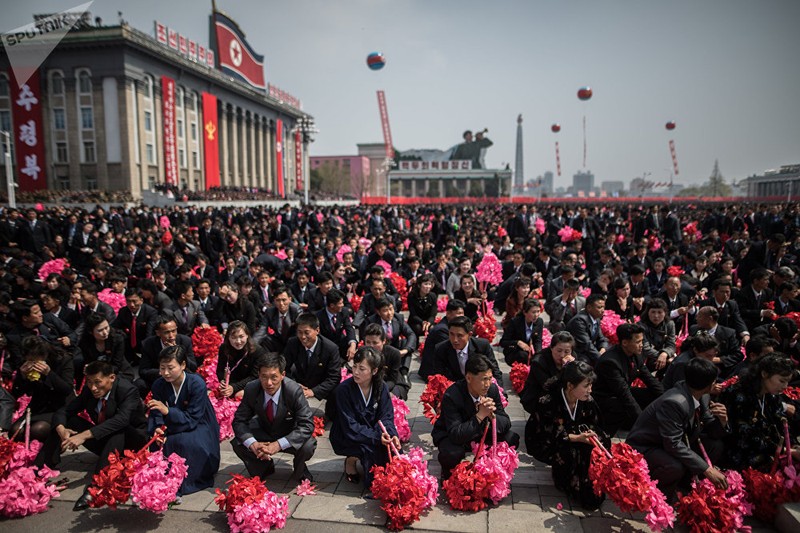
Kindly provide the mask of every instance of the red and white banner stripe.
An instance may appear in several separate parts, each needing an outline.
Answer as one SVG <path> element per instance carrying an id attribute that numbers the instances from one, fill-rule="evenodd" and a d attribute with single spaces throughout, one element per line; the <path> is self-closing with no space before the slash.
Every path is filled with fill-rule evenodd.
<path id="1" fill-rule="evenodd" d="M 557 168 L 557 176 L 561 176 L 560 155 L 559 148 L 559 144 L 557 140 L 555 143 L 556 158 Z"/>
<path id="2" fill-rule="evenodd" d="M 677 175 L 679 174 L 679 170 L 678 165 L 674 141 L 670 139 L 669 144 L 669 146 L 671 154 L 673 165 L 674 170 L 674 174 Z"/>

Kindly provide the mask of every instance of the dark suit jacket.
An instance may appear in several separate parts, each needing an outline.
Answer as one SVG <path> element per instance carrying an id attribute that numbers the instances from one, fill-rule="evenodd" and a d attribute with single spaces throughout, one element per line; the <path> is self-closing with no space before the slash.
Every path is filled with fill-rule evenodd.
<path id="1" fill-rule="evenodd" d="M 17 224 L 17 229 L 16 242 L 20 248 L 35 254 L 41 256 L 43 246 L 48 245 L 53 242 L 54 234 L 49 224 L 41 219 L 37 219 L 35 229 L 31 229 L 29 221 L 20 219 Z"/>
<path id="2" fill-rule="evenodd" d="M 700 411 L 699 422 L 695 422 L 695 409 L 691 393 L 685 382 L 680 382 L 650 404 L 638 417 L 627 437 L 626 443 L 641 453 L 654 449 L 662 449 L 683 464 L 692 474 L 701 475 L 709 466 L 704 459 L 692 450 L 686 440 L 694 444 L 705 429 L 710 435 L 719 438 L 725 433 L 718 419 L 709 412 L 709 395 L 704 395 L 700 400 Z M 651 469 L 657 466 L 650 464 Z"/>
<path id="3" fill-rule="evenodd" d="M 752 333 L 752 330 L 771 321 L 767 318 L 761 317 L 761 311 L 766 308 L 766 304 L 773 300 L 773 293 L 769 288 L 763 290 L 759 301 L 757 301 L 755 293 L 749 284 L 735 293 L 734 298 L 739 308 L 741 316 L 748 330 Z"/>
<path id="4" fill-rule="evenodd" d="M 392 338 L 388 340 L 388 343 L 399 350 L 407 349 L 409 353 L 414 351 L 417 346 L 417 336 L 408 324 L 406 323 L 401 314 L 395 314 L 392 320 Z M 383 329 L 383 323 L 379 315 L 375 314 L 368 318 L 367 324 L 379 324 Z"/>
<path id="5" fill-rule="evenodd" d="M 561 323 L 566 324 L 575 316 L 585 309 L 586 302 L 585 297 L 578 295 L 575 299 L 575 312 L 573 313 L 569 306 L 562 305 L 562 293 L 557 293 L 546 303 L 545 308 L 550 319 L 550 324 Z"/>
<path id="6" fill-rule="evenodd" d="M 287 314 L 290 326 L 287 332 L 280 331 L 280 314 L 276 307 L 271 307 L 267 309 L 262 320 L 262 325 L 266 330 L 266 334 L 261 342 L 267 350 L 282 352 L 288 339 L 294 336 L 296 332 L 296 324 L 297 318 L 302 311 L 298 304 L 291 302 L 288 309 Z"/>
<path id="7" fill-rule="evenodd" d="M 591 334 L 592 326 L 592 319 L 585 310 L 580 312 L 566 324 L 566 330 L 572 334 L 575 340 L 575 347 L 574 351 L 576 358 L 584 361 L 594 366 L 600 357 L 599 350 L 603 348 L 608 349 L 609 345 L 607 338 L 604 335 L 598 321 L 597 333 L 593 338 Z"/>
<path id="8" fill-rule="evenodd" d="M 777 297 L 773 299 L 775 312 L 780 315 L 786 314 L 792 312 L 800 312 L 800 300 L 794 299 L 789 300 L 787 306 L 784 308 L 782 304 Z"/>
<path id="9" fill-rule="evenodd" d="M 341 354 L 344 349 L 346 351 L 350 343 L 357 343 L 355 332 L 352 322 L 352 318 L 349 310 L 345 307 L 341 312 L 336 315 L 336 322 L 337 326 L 335 331 L 329 318 L 327 309 L 321 309 L 315 313 L 319 321 L 320 327 L 320 334 L 338 346 Z"/>
<path id="10" fill-rule="evenodd" d="M 418 373 L 421 378 L 427 381 L 428 377 L 434 374 L 434 362 L 436 347 L 439 343 L 448 340 L 449 336 L 448 323 L 445 315 L 441 321 L 429 330 L 424 342 L 424 347 L 420 355 L 421 357 L 420 367 Z"/>
<path id="11" fill-rule="evenodd" d="M 67 421 L 85 410 L 95 424 L 90 430 L 94 439 L 100 440 L 117 433 L 124 432 L 131 428 L 142 433 L 143 437 L 146 432 L 146 422 L 143 404 L 137 389 L 131 382 L 117 376 L 112 386 L 106 405 L 106 420 L 98 425 L 98 401 L 91 393 L 88 387 L 84 387 L 81 394 L 54 414 L 52 422 L 53 427 L 60 425 L 66 425 Z"/>
<path id="12" fill-rule="evenodd" d="M 281 438 L 285 438 L 294 450 L 298 450 L 311 437 L 314 429 L 313 414 L 303 393 L 302 386 L 286 376 L 281 383 L 281 390 L 275 411 L 274 418 L 271 424 L 267 419 L 264 407 L 265 393 L 259 380 L 252 381 L 245 386 L 243 397 L 234 415 L 232 425 L 235 436 L 242 443 L 251 438 L 255 438 L 250 428 L 250 422 L 254 417 L 258 422 L 258 426 L 267 434 L 269 441 L 276 441 Z"/>
<path id="13" fill-rule="evenodd" d="M 717 325 L 714 335 L 719 344 L 719 356 L 721 360 L 719 365 L 721 378 L 726 378 L 733 374 L 737 366 L 743 361 L 744 357 L 741 351 L 741 345 L 736 333 L 733 329 L 721 325 Z M 690 328 L 690 334 L 693 335 L 699 331 L 699 327 L 695 325 Z"/>
<path id="14" fill-rule="evenodd" d="M 155 328 L 158 315 L 155 309 L 147 304 L 142 304 L 140 309 L 136 318 L 136 345 L 132 350 L 137 353 L 141 352 L 141 347 L 144 341 L 149 337 L 155 335 Z M 120 311 L 112 326 L 125 334 L 126 346 L 130 349 L 131 327 L 134 318 L 126 305 Z"/>
<path id="15" fill-rule="evenodd" d="M 641 408 L 631 392 L 631 383 L 637 378 L 642 380 L 653 397 L 657 397 L 664 392 L 661 384 L 650 372 L 644 362 L 644 356 L 627 357 L 621 346 L 616 345 L 601 356 L 596 365 L 595 371 L 598 376 L 593 388 L 593 396 L 601 406 L 613 404 L 617 407 L 625 410 L 629 417 L 636 418 L 641 412 Z"/>
<path id="16" fill-rule="evenodd" d="M 148 387 L 152 386 L 153 382 L 160 377 L 158 356 L 162 350 L 161 338 L 157 336 L 153 336 L 146 339 L 142 342 L 141 349 L 142 356 L 140 361 L 139 372 L 139 376 L 147 383 Z M 197 371 L 197 362 L 193 350 L 191 338 L 185 335 L 178 334 L 175 343 L 185 349 L 187 362 L 186 369 L 191 372 Z"/>
<path id="17" fill-rule="evenodd" d="M 187 316 L 185 320 L 183 311 L 176 302 L 170 310 L 170 315 L 174 317 L 177 325 L 179 334 L 191 336 L 195 328 L 205 324 L 210 323 L 201 307 L 200 302 L 196 300 L 191 300 L 187 306 Z"/>
<path id="18" fill-rule="evenodd" d="M 457 353 L 448 339 L 436 345 L 434 355 L 434 365 L 432 375 L 439 374 L 454 382 L 464 379 L 464 376 L 461 371 Z M 472 357 L 478 355 L 482 355 L 488 362 L 492 369 L 492 374 L 498 383 L 502 383 L 502 373 L 500 370 L 491 345 L 487 340 L 472 336 L 467 347 L 468 353 L 467 360 Z"/>
<path id="19" fill-rule="evenodd" d="M 221 254 L 223 254 L 226 250 L 226 246 L 225 239 L 221 231 L 217 228 L 212 227 L 207 235 L 205 228 L 200 229 L 199 234 L 200 246 L 203 252 L 209 259 L 210 265 L 215 266 L 218 262 Z"/>
<path id="20" fill-rule="evenodd" d="M 306 387 L 312 389 L 315 397 L 321 400 L 326 399 L 341 380 L 339 348 L 331 341 L 322 336 L 318 336 L 316 345 L 310 359 L 307 355 L 306 349 L 297 337 L 292 337 L 287 341 L 284 353 L 286 360 L 286 375 Z"/>
<path id="21" fill-rule="evenodd" d="M 93 253 L 98 249 L 98 243 L 93 234 L 89 235 L 85 244 L 84 242 L 82 229 L 79 229 L 74 235 L 71 241 L 67 241 L 69 259 L 77 270 L 84 272 L 91 266 Z M 82 250 L 89 247 L 92 251 L 86 252 Z"/>
<path id="22" fill-rule="evenodd" d="M 526 338 L 526 323 L 524 315 L 519 315 L 512 319 L 504 331 L 500 341 L 500 346 L 504 348 L 504 353 L 519 349 L 517 343 L 521 341 L 528 343 L 532 342 L 534 346 L 534 353 L 538 353 L 542 351 L 542 343 L 543 321 L 540 317 L 533 325 L 533 329 L 530 341 Z"/>
<path id="23" fill-rule="evenodd" d="M 197 300 L 200 306 L 209 322 L 210 325 L 215 327 L 219 326 L 221 310 L 223 301 L 217 296 L 210 294 L 205 304 L 200 301 L 199 298 Z"/>
<path id="24" fill-rule="evenodd" d="M 718 307 L 719 317 L 718 323 L 723 326 L 735 329 L 737 336 L 741 336 L 743 332 L 747 331 L 747 327 L 744 322 L 740 313 L 738 304 L 733 300 L 727 300 L 721 310 Z M 708 306 L 717 307 L 716 301 L 712 298 L 704 300 L 698 305 L 702 306 Z"/>
<path id="25" fill-rule="evenodd" d="M 78 325 L 80 320 L 80 316 L 77 311 L 69 308 L 65 305 L 61 305 L 58 314 L 52 315 L 62 320 L 66 324 L 72 329 L 76 329 Z"/>
<path id="26" fill-rule="evenodd" d="M 540 398 L 546 394 L 545 386 L 546 382 L 559 374 L 559 370 L 555 364 L 549 346 L 540 353 L 537 353 L 531 361 L 530 370 L 523 389 L 520 395 L 520 400 L 523 407 L 528 413 L 533 414 L 537 407 Z"/>
<path id="27" fill-rule="evenodd" d="M 475 415 L 477 411 L 473 400 L 468 390 L 466 380 L 462 378 L 448 388 L 444 394 L 441 407 L 441 414 L 435 423 L 432 432 L 433 443 L 438 446 L 443 439 L 448 438 L 455 444 L 467 445 L 480 439 L 486 424 L 492 423 L 488 417 L 481 422 L 478 421 Z M 503 435 L 511 429 L 511 423 L 510 418 L 502 406 L 499 390 L 495 384 L 491 384 L 487 396 L 493 399 L 496 407 L 495 416 L 498 435 Z M 487 434 L 487 439 L 491 438 Z"/>

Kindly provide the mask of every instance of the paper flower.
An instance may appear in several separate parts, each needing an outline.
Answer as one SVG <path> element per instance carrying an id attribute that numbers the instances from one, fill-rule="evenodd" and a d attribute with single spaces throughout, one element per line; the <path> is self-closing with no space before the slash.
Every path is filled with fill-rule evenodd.
<path id="1" fill-rule="evenodd" d="M 568 226 L 566 226 L 558 231 L 558 235 L 564 243 L 576 241 L 582 239 L 582 232 L 574 229 Z"/>
<path id="2" fill-rule="evenodd" d="M 193 331 L 192 338 L 192 342 L 193 350 L 197 358 L 206 359 L 210 357 L 217 357 L 219 348 L 222 344 L 224 340 L 222 336 L 216 328 L 206 328 L 198 327 Z"/>
<path id="3" fill-rule="evenodd" d="M 220 396 L 217 391 L 213 391 L 208 395 L 218 421 L 220 429 L 219 438 L 220 442 L 232 438 L 234 434 L 232 427 L 233 418 L 240 402 L 241 401 L 233 397 L 227 398 Z"/>
<path id="4" fill-rule="evenodd" d="M 792 319 L 798 326 L 799 329 L 800 327 L 800 312 L 791 312 L 784 315 L 784 316 Z M 773 304 L 773 309 L 774 307 L 774 302 L 769 302 Z"/>
<path id="5" fill-rule="evenodd" d="M 12 416 L 11 420 L 17 420 L 25 415 L 25 411 L 30 403 L 32 397 L 27 395 L 22 395 L 17 399 L 16 406 L 16 410 Z"/>
<path id="6" fill-rule="evenodd" d="M 543 219 L 541 218 L 537 218 L 534 223 L 536 231 L 540 234 L 544 234 L 546 229 L 546 225 Z"/>
<path id="7" fill-rule="evenodd" d="M 315 416 L 313 418 L 314 425 L 314 429 L 312 435 L 315 438 L 323 435 L 325 428 L 325 421 L 323 417 Z"/>
<path id="8" fill-rule="evenodd" d="M 396 272 L 391 272 L 388 277 L 392 282 L 397 290 L 402 306 L 402 310 L 408 310 L 408 287 L 407 282 L 403 276 Z"/>
<path id="9" fill-rule="evenodd" d="M 424 509 L 433 507 L 437 503 L 439 483 L 437 478 L 428 472 L 428 462 L 424 459 L 425 453 L 423 448 L 411 446 L 406 455 L 400 456 L 405 460 L 409 461 L 414 467 L 413 477 L 417 485 L 421 486 L 425 495 Z"/>
<path id="10" fill-rule="evenodd" d="M 363 297 L 356 295 L 358 294 L 353 294 L 350 298 L 350 303 L 353 309 L 353 313 L 357 313 L 360 307 Z"/>
<path id="11" fill-rule="evenodd" d="M 542 349 L 549 348 L 552 342 L 552 333 L 546 328 L 544 328 L 542 332 Z"/>
<path id="12" fill-rule="evenodd" d="M 49 275 L 53 273 L 57 274 L 61 274 L 65 268 L 69 267 L 69 263 L 65 259 L 59 258 L 60 259 L 55 259 L 45 262 L 40 268 L 38 272 L 38 279 L 45 280 Z"/>
<path id="13" fill-rule="evenodd" d="M 508 403 L 504 389 L 497 381 L 493 376 L 492 378 L 492 383 L 496 385 L 498 389 L 500 396 L 502 405 L 504 408 L 507 407 Z"/>
<path id="14" fill-rule="evenodd" d="M 683 232 L 687 235 L 693 237 L 695 241 L 701 240 L 702 234 L 697 227 L 698 221 L 692 221 L 684 227 Z"/>
<path id="15" fill-rule="evenodd" d="M 99 292 L 97 296 L 99 300 L 111 306 L 117 314 L 126 304 L 125 294 L 116 292 L 109 288 L 105 288 Z"/>
<path id="16" fill-rule="evenodd" d="M 667 268 L 667 272 L 668 276 L 673 277 L 678 277 L 682 276 L 685 272 L 680 266 L 671 266 Z"/>
<path id="17" fill-rule="evenodd" d="M 502 268 L 502 264 L 494 253 L 487 252 L 483 257 L 476 270 L 476 279 L 483 284 L 482 287 L 485 290 L 486 285 L 500 285 L 503 281 Z"/>
<path id="18" fill-rule="evenodd" d="M 392 269 L 388 262 L 384 261 L 386 260 L 381 259 L 381 260 L 376 261 L 375 266 L 379 266 L 383 268 L 385 276 L 387 277 L 392 273 Z"/>
<path id="19" fill-rule="evenodd" d="M 59 489 L 52 484 L 48 483 L 51 479 L 57 477 L 60 473 L 45 467 L 38 468 L 31 466 L 13 468 L 0 483 L 0 516 L 11 518 L 22 517 L 47 511 L 50 500 L 59 496 Z"/>
<path id="20" fill-rule="evenodd" d="M 521 394 L 529 374 L 530 370 L 530 366 L 520 362 L 514 362 L 512 365 L 509 375 L 510 381 L 511 379 L 512 388 L 517 394 Z"/>
<path id="21" fill-rule="evenodd" d="M 754 516 L 767 523 L 772 523 L 776 516 L 780 505 L 788 501 L 790 496 L 784 485 L 783 473 L 779 471 L 773 474 L 762 472 L 749 468 L 742 472 L 744 482 L 747 492 L 752 500 Z"/>
<path id="22" fill-rule="evenodd" d="M 346 244 L 342 244 L 337 251 L 335 255 L 336 255 L 337 261 L 340 263 L 344 263 L 344 254 L 347 253 L 353 252 L 352 248 L 348 245 Z"/>
<path id="23" fill-rule="evenodd" d="M 692 482 L 692 490 L 687 496 L 680 497 L 676 505 L 680 521 L 686 525 L 692 533 L 704 533 L 708 531 L 742 531 L 744 527 L 744 517 L 752 513 L 752 507 L 747 500 L 741 475 L 734 471 L 729 471 L 725 473 L 728 480 L 728 489 L 718 489 L 707 479 Z"/>
<path id="24" fill-rule="evenodd" d="M 288 498 L 284 496 L 280 497 L 268 490 L 259 477 L 248 478 L 235 473 L 227 483 L 228 487 L 225 493 L 216 488 L 217 497 L 213 501 L 223 510 L 227 513 L 229 525 L 233 533 L 249 533 L 267 531 L 272 527 L 280 528 L 284 527 L 288 514 Z"/>
<path id="25" fill-rule="evenodd" d="M 450 299 L 446 296 L 442 296 L 444 297 L 439 297 L 437 300 L 437 311 L 443 314 L 446 310 L 447 305 Z"/>
<path id="26" fill-rule="evenodd" d="M 479 337 L 487 340 L 492 343 L 497 333 L 496 319 L 491 316 L 480 316 L 475 322 L 473 328 L 474 334 Z"/>
<path id="27" fill-rule="evenodd" d="M 584 297 L 584 298 L 588 298 L 591 294 L 592 291 L 590 287 L 585 287 L 580 289 L 580 295 Z"/>
<path id="28" fill-rule="evenodd" d="M 560 502 L 558 502 L 556 506 L 556 509 L 559 510 L 563 510 L 563 504 Z"/>
<path id="29" fill-rule="evenodd" d="M 737 375 L 738 376 L 733 376 L 730 378 L 720 383 L 718 386 L 721 390 L 724 390 L 733 385 L 739 382 L 739 376 Z"/>
<path id="30" fill-rule="evenodd" d="M 381 501 L 381 508 L 387 513 L 387 529 L 394 531 L 400 531 L 418 519 L 425 508 L 426 499 L 423 487 L 417 483 L 414 477 L 414 465 L 410 462 L 394 456 L 385 466 L 373 466 L 371 471 L 373 475 L 372 492 L 374 497 Z"/>
<path id="31" fill-rule="evenodd" d="M 391 399 L 393 405 L 394 415 L 394 424 L 398 434 L 400 441 L 404 443 L 409 441 L 411 437 L 411 431 L 409 423 L 405 416 L 411 411 L 406 402 L 392 394 Z"/>
<path id="32" fill-rule="evenodd" d="M 617 332 L 617 327 L 622 324 L 627 323 L 619 315 L 612 311 L 606 310 L 601 320 L 600 326 L 603 334 L 608 340 L 611 345 L 618 344 Z"/>
<path id="33" fill-rule="evenodd" d="M 789 399 L 796 401 L 800 401 L 800 387 L 787 387 L 782 394 Z"/>
<path id="34" fill-rule="evenodd" d="M 437 374 L 429 377 L 426 387 L 420 397 L 420 403 L 423 403 L 424 411 L 424 416 L 430 420 L 431 424 L 434 424 L 439 415 L 442 399 L 445 391 L 454 383 L 442 375 Z"/>
<path id="35" fill-rule="evenodd" d="M 316 495 L 316 486 L 311 484 L 311 482 L 309 479 L 305 479 L 296 487 L 295 492 L 298 496 L 309 496 Z"/>
<path id="36" fill-rule="evenodd" d="M 188 469 L 185 459 L 174 453 L 165 459 L 163 452 L 159 450 L 150 454 L 145 462 L 133 476 L 131 488 L 131 498 L 137 504 L 139 508 L 160 514 L 167 510 L 170 504 L 176 500 L 178 491 L 188 473 Z"/>
<path id="37" fill-rule="evenodd" d="M 495 505 L 511 493 L 511 481 L 519 464 L 519 459 L 515 449 L 504 442 L 497 443 L 495 438 L 495 443 L 490 450 L 485 450 L 479 455 L 478 450 L 478 443 L 472 443 L 473 454 L 480 457 L 474 461 L 475 469 L 484 476 L 495 480 L 488 492 L 488 497 Z"/>
<path id="38" fill-rule="evenodd" d="M 340 370 L 341 377 L 340 378 L 340 382 L 342 382 L 349 378 L 351 376 L 349 372 L 349 370 L 347 366 L 343 366 Z"/>
<path id="39" fill-rule="evenodd" d="M 661 244 L 657 236 L 653 235 L 651 235 L 648 239 L 648 246 L 649 250 L 654 252 L 655 251 L 659 250 L 661 248 Z"/>

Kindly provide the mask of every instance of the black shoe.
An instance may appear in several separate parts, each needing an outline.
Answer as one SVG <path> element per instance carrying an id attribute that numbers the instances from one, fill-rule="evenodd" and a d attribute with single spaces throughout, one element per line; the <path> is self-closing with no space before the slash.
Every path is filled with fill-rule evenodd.
<path id="1" fill-rule="evenodd" d="M 272 475 L 275 471 L 275 465 L 274 460 L 270 459 L 270 460 L 266 461 L 264 466 L 263 475 L 265 477 Z"/>
<path id="2" fill-rule="evenodd" d="M 314 482 L 314 478 L 313 476 L 308 469 L 306 465 L 300 478 L 300 482 L 302 483 L 303 481 L 308 480 L 310 484 Z"/>
<path id="3" fill-rule="evenodd" d="M 345 460 L 344 467 L 344 474 L 347 481 L 354 484 L 358 484 L 360 481 L 360 474 L 357 472 L 352 474 L 347 472 L 347 464 L 349 457 Z"/>
<path id="4" fill-rule="evenodd" d="M 88 490 L 85 490 L 79 499 L 74 503 L 73 511 L 81 511 L 86 510 L 89 506 L 90 501 L 91 503 L 92 498 Z"/>

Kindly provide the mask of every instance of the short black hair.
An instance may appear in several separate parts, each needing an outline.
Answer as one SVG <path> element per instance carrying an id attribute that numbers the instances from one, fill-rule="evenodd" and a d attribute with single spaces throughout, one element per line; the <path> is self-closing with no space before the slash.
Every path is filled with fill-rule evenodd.
<path id="1" fill-rule="evenodd" d="M 719 371 L 714 363 L 706 359 L 695 357 L 690 360 L 686 366 L 685 371 L 685 380 L 687 385 L 694 390 L 703 390 L 715 382 L 717 378 Z"/>
<path id="2" fill-rule="evenodd" d="M 97 360 L 91 362 L 85 367 L 84 374 L 85 376 L 89 376 L 97 374 L 100 374 L 104 376 L 109 376 L 115 373 L 114 367 L 109 363 L 105 361 Z"/>
<path id="3" fill-rule="evenodd" d="M 340 289 L 332 288 L 327 295 L 327 305 L 336 304 L 345 300 L 345 296 L 344 294 Z"/>
<path id="4" fill-rule="evenodd" d="M 628 323 L 623 323 L 618 326 L 616 332 L 619 342 L 632 339 L 635 334 L 644 334 L 644 328 L 640 324 L 636 323 L 632 324 Z"/>
<path id="5" fill-rule="evenodd" d="M 466 307 L 466 303 L 458 299 L 452 299 L 447 302 L 446 311 L 455 311 L 460 309 L 465 311 Z"/>
<path id="6" fill-rule="evenodd" d="M 477 354 L 468 358 L 465 364 L 465 374 L 471 374 L 475 375 L 483 373 L 489 370 L 492 368 L 487 359 L 483 355 Z"/>
<path id="7" fill-rule="evenodd" d="M 254 366 L 259 373 L 262 368 L 277 368 L 281 374 L 285 372 L 286 368 L 286 361 L 283 355 L 277 352 L 268 352 L 261 355 L 256 359 Z"/>
<path id="8" fill-rule="evenodd" d="M 463 329 L 468 333 L 472 333 L 473 326 L 472 322 L 469 317 L 463 316 L 459 316 L 448 322 L 448 330 L 455 327 L 459 327 Z"/>
<path id="9" fill-rule="evenodd" d="M 315 314 L 310 312 L 304 312 L 297 317 L 296 324 L 298 328 L 301 326 L 308 326 L 317 331 L 320 327 L 319 320 Z"/>
<path id="10" fill-rule="evenodd" d="M 378 300 L 377 301 L 375 305 L 376 310 L 384 309 L 388 307 L 394 307 L 394 304 L 387 298 L 383 297 Z"/>
<path id="11" fill-rule="evenodd" d="M 606 298 L 606 296 L 602 294 L 598 293 L 592 293 L 586 300 L 586 306 L 594 305 L 596 302 L 601 301 L 605 302 Z"/>

